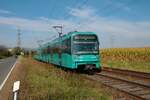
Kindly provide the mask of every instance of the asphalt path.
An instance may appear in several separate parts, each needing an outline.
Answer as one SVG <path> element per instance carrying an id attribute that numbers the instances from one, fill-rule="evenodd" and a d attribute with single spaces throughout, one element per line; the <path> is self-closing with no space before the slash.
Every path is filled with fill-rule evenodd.
<path id="1" fill-rule="evenodd" d="M 8 57 L 10 58 L 0 59 L 0 86 L 5 79 L 7 75 L 13 66 L 17 59 L 14 57 Z"/>

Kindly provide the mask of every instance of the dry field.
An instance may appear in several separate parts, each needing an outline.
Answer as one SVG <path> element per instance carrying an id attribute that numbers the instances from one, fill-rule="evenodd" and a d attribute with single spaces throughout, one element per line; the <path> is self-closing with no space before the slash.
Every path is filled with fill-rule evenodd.
<path id="1" fill-rule="evenodd" d="M 109 49 L 102 49 L 100 50 L 102 59 L 102 64 L 105 66 L 118 68 L 125 69 L 140 71 L 145 72 L 149 72 L 150 74 L 150 48 L 111 48 Z"/>

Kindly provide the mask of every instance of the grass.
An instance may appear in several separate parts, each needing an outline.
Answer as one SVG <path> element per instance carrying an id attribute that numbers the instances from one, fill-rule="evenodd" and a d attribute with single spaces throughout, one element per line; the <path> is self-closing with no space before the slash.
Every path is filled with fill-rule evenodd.
<path id="1" fill-rule="evenodd" d="M 114 68 L 126 69 L 131 70 L 137 71 L 150 73 L 150 62 L 141 62 L 143 63 L 139 62 L 126 62 L 114 61 L 110 61 L 105 63 L 104 62 L 104 66 L 106 66 Z"/>
<path id="2" fill-rule="evenodd" d="M 36 100 L 107 100 L 112 99 L 112 96 L 109 91 L 101 87 L 100 88 L 100 84 L 94 82 L 86 79 L 81 76 L 83 75 L 73 73 L 71 72 L 67 72 L 61 69 L 57 68 L 52 65 L 48 64 L 44 64 L 33 60 L 31 59 L 24 58 L 21 62 L 25 69 L 26 73 L 26 75 L 24 79 L 23 80 L 20 93 L 20 98 L 21 100 L 25 99 Z"/>
<path id="3" fill-rule="evenodd" d="M 146 72 L 150 73 L 150 48 L 111 48 L 109 49 L 102 49 L 101 51 L 102 63 L 105 67 L 106 66 L 117 68 L 124 69 L 133 70 L 137 71 Z"/>

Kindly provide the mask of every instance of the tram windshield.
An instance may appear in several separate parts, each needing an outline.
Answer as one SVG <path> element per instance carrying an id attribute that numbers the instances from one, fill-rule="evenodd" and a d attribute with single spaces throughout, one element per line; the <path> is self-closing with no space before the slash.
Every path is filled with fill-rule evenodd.
<path id="1" fill-rule="evenodd" d="M 74 36 L 73 48 L 73 52 L 76 54 L 86 54 L 84 53 L 88 54 L 91 53 L 89 54 L 93 53 L 91 54 L 96 53 L 98 53 L 99 47 L 98 40 L 96 35 L 76 35 L 78 36 Z"/>

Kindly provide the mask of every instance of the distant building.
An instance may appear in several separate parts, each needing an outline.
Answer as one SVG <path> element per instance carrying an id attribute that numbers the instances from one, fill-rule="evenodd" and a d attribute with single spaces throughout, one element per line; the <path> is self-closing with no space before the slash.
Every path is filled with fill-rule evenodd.
<path id="1" fill-rule="evenodd" d="M 11 48 L 7 50 L 10 52 L 12 52 L 14 50 Z"/>

